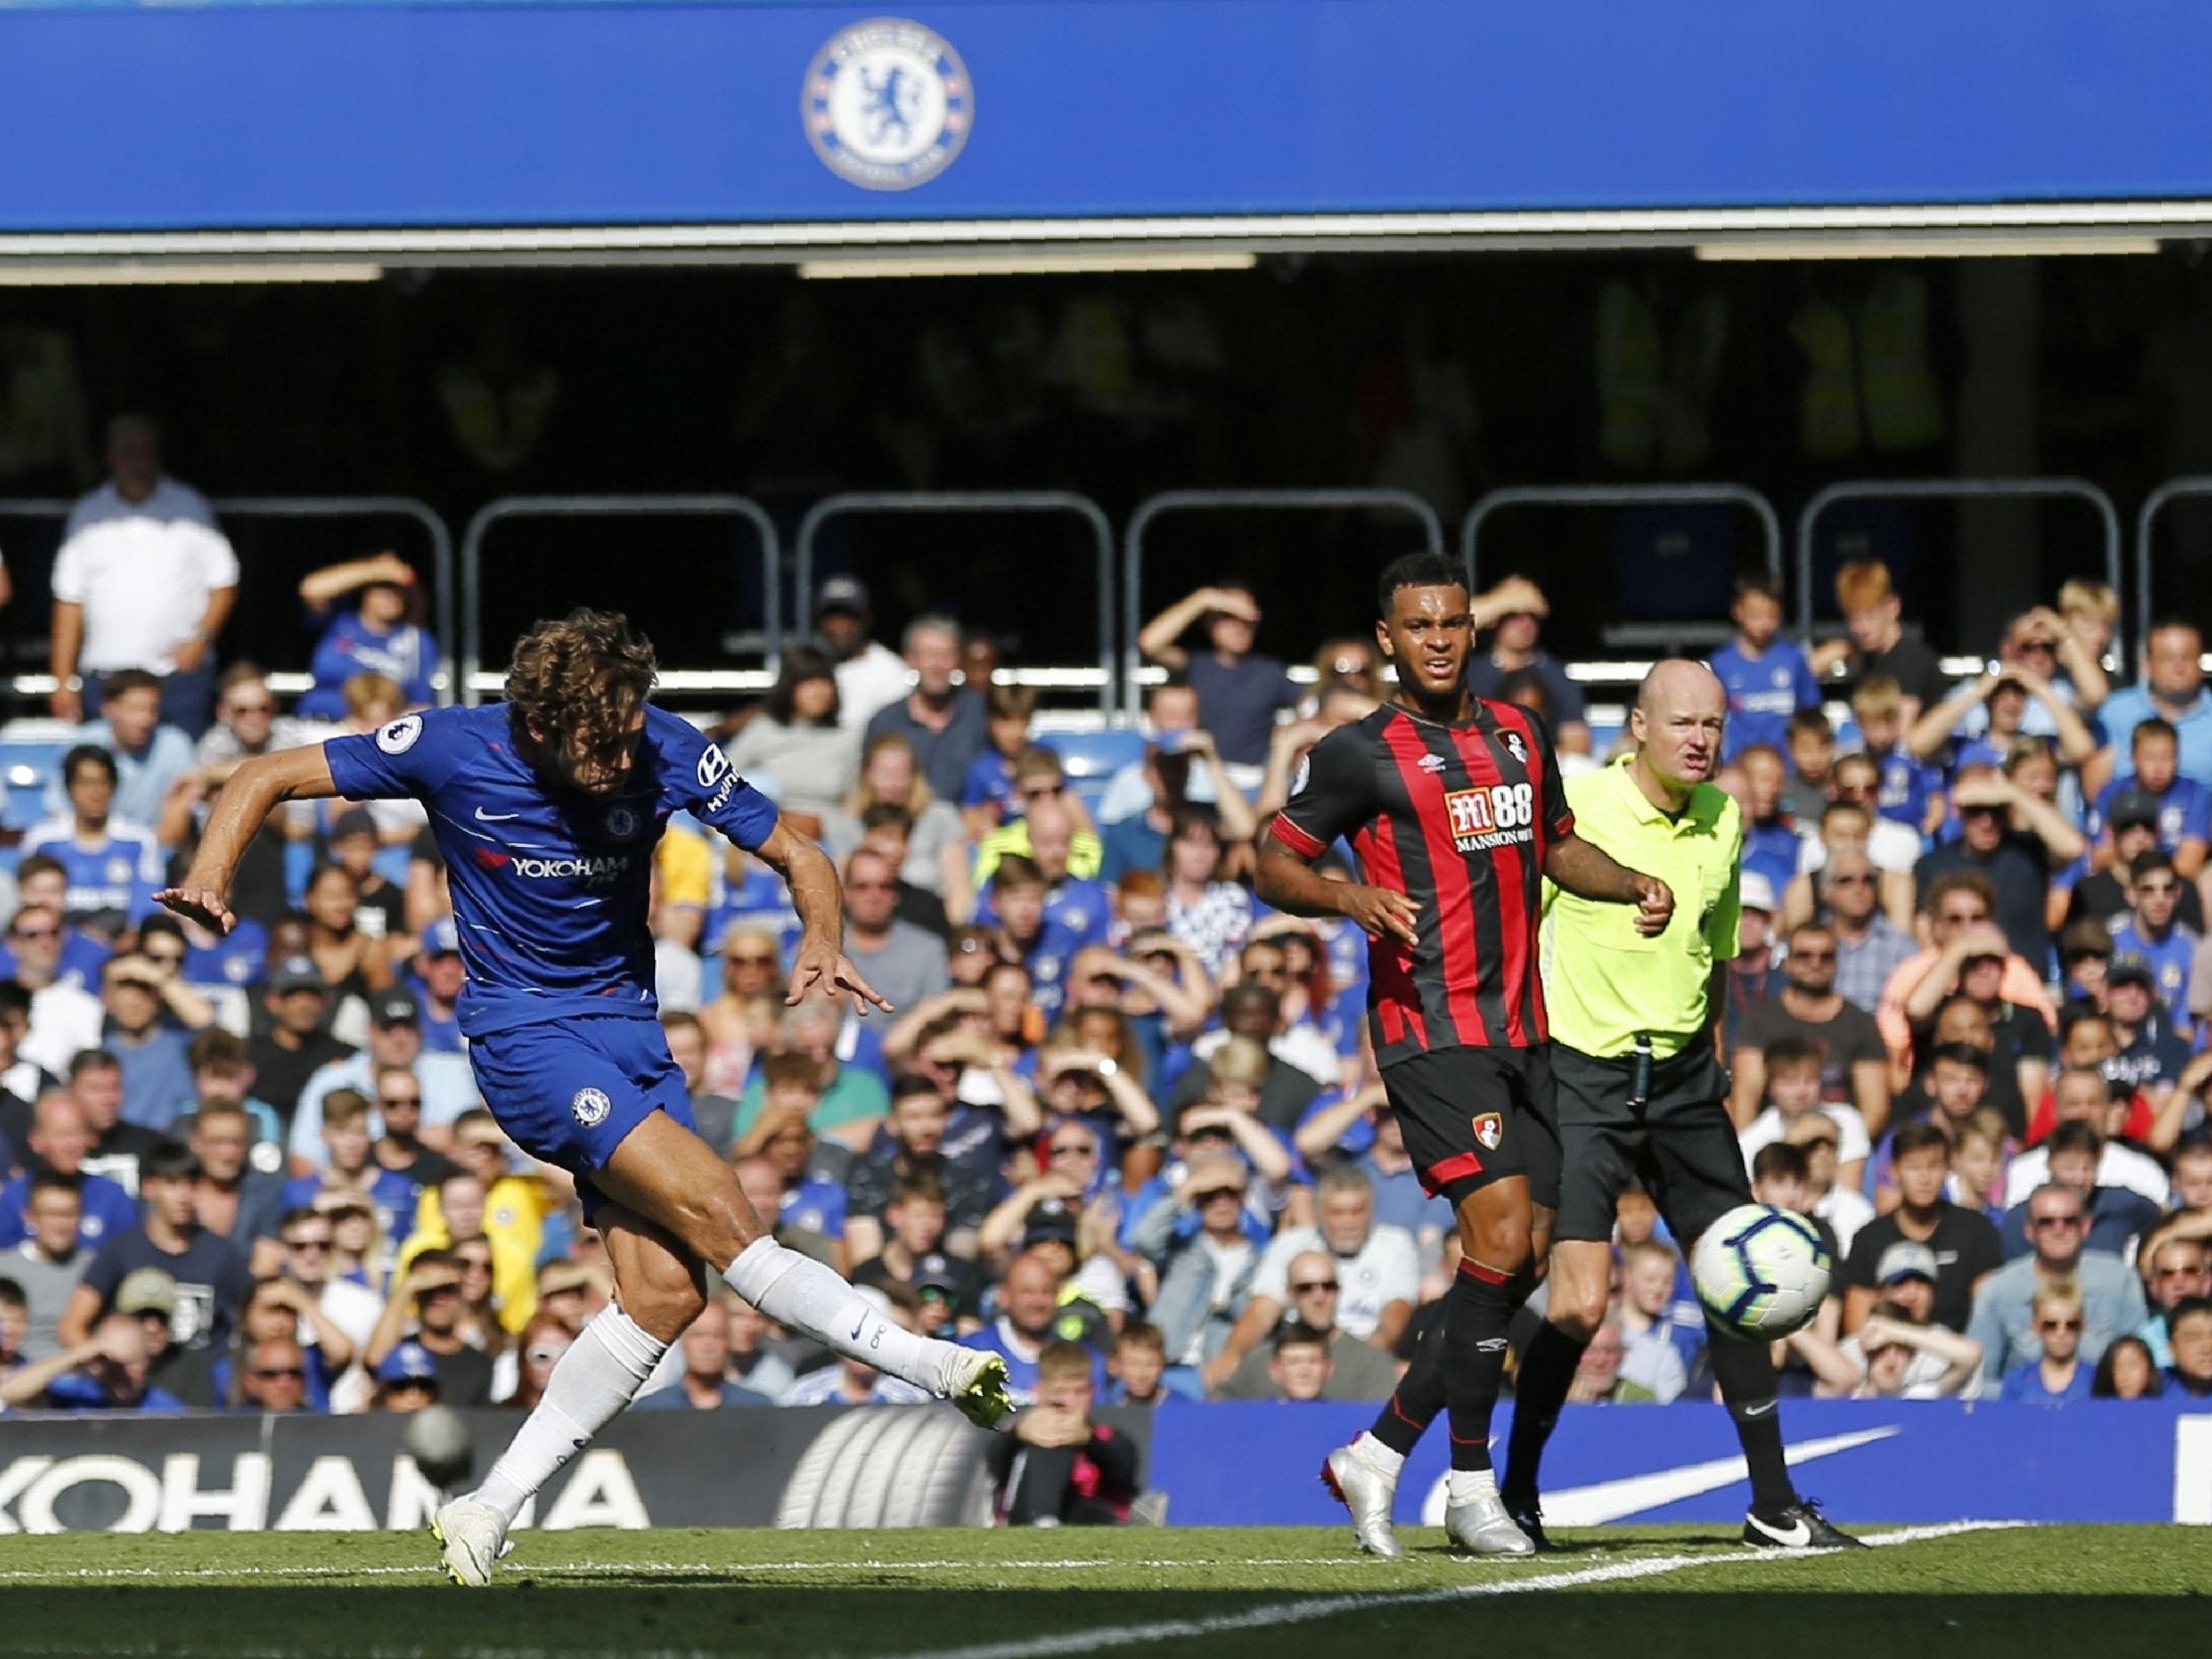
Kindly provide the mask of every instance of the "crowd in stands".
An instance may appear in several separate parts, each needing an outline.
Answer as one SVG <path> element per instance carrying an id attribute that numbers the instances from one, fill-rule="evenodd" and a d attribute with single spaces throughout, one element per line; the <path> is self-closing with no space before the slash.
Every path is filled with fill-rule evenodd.
<path id="1" fill-rule="evenodd" d="M 1084 794 L 1034 732 L 1034 698 L 995 680 L 992 648 L 936 614 L 878 641 L 866 588 L 841 576 L 816 595 L 814 645 L 785 652 L 774 689 L 723 731 L 738 767 L 838 862 L 851 957 L 897 1008 L 886 1017 L 782 997 L 797 919 L 766 866 L 678 818 L 656 852 L 653 915 L 662 1020 L 700 1125 L 783 1242 L 848 1272 L 901 1321 L 1001 1352 L 1024 1399 L 1023 1446 L 1110 1494 L 1124 1455 L 1089 1419 L 1094 1404 L 1386 1396 L 1454 1269 L 1449 1212 L 1423 1190 L 1374 1070 L 1365 1024 L 1365 941 L 1353 928 L 1270 913 L 1249 890 L 1254 843 L 1317 736 L 1373 711 L 1387 681 L 1371 639 L 1326 641 L 1308 686 L 1253 649 L 1260 595 L 1232 582 L 1198 589 L 1149 623 L 1141 644 L 1169 674 L 1148 695 L 1143 757 Z M 249 665 L 209 672 L 227 581 L 219 530 L 125 434 L 69 546 L 83 651 L 55 665 L 96 711 L 61 764 L 53 814 L 19 849 L 0 958 L 0 1400 L 9 1409 L 405 1410 L 430 1402 L 527 1406 L 612 1280 L 563 1174 L 523 1160 L 479 1102 L 454 1014 L 464 975 L 436 844 L 406 804 L 305 806 L 266 829 L 239 873 L 236 933 L 219 939 L 151 906 L 241 756 L 383 723 L 427 698 L 432 654 L 409 617 L 410 574 L 386 554 L 314 573 L 300 591 L 328 621 L 315 692 L 287 719 Z M 2193 625 L 2157 625 L 2135 682 L 2108 660 L 2113 595 L 2080 582 L 2006 627 L 1987 673 L 1953 686 L 1900 620 L 1880 564 L 1840 574 L 1849 637 L 1811 650 L 1781 635 L 1779 596 L 1747 578 L 1716 668 L 1733 711 L 1723 774 L 1747 821 L 1741 955 L 1727 973 L 1732 1105 L 1758 1196 L 1814 1217 L 1833 1238 L 1840 1271 L 1819 1320 L 1783 1345 L 1787 1387 L 1828 1397 L 2212 1394 L 2212 959 L 2195 929 L 2212 894 L 2212 707 Z M 1627 1403 L 1709 1393 L 1701 1318 L 1649 1198 L 1622 1200 L 1617 1303 L 1573 1397 Z M 648 1410 L 913 1399 L 906 1386 L 793 1339 L 734 1300 L 709 1309 L 648 1388 Z M 1544 594 L 1519 577 L 1477 597 L 1481 691 L 1543 712 L 1571 767 L 1604 765 L 1576 689 L 1541 648 Z M 137 661 L 109 654 L 111 579 L 142 589 L 191 569 L 187 638 L 127 630 Z M 1832 726 L 1824 699 L 1848 684 L 1853 730 Z"/>

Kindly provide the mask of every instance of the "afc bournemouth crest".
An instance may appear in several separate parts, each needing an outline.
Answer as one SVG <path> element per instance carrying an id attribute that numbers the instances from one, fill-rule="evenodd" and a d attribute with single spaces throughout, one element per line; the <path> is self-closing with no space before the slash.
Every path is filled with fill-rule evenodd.
<path id="1" fill-rule="evenodd" d="M 873 190 L 904 190 L 923 184 L 949 166 L 965 145 L 974 121 L 974 94 L 965 64 L 947 41 L 922 25 L 898 18 L 878 18 L 843 29 L 824 46 L 807 71 L 801 108 L 808 136 L 821 160 L 847 182 Z"/>
<path id="2" fill-rule="evenodd" d="M 1487 1150 L 1495 1151 L 1502 1141 L 1503 1125 L 1501 1116 L 1496 1113 L 1483 1113 L 1473 1117 L 1471 1121 L 1472 1132 L 1479 1144 Z"/>
<path id="3" fill-rule="evenodd" d="M 1528 757 L 1523 741 L 1518 733 L 1508 730 L 1503 735 L 1503 742 L 1516 761 L 1525 765 Z"/>

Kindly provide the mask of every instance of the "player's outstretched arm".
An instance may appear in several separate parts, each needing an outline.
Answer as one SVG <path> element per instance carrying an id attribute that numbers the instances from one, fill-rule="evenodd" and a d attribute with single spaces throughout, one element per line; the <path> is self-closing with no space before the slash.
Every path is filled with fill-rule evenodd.
<path id="1" fill-rule="evenodd" d="M 779 818 L 774 831 L 755 853 L 785 881 L 803 931 L 789 976 L 786 1004 L 795 1004 L 817 987 L 835 1001 L 848 990 L 854 997 L 856 1010 L 864 1016 L 870 1004 L 891 1012 L 891 1005 L 867 983 L 842 950 L 843 919 L 841 886 L 833 864 L 816 843 L 796 832 Z"/>
<path id="2" fill-rule="evenodd" d="M 276 806 L 287 801 L 331 798 L 338 794 L 323 744 L 312 744 L 249 758 L 234 771 L 219 792 L 189 870 L 179 884 L 155 893 L 155 901 L 173 912 L 225 935 L 236 921 L 226 903 L 230 885 L 243 852 Z"/>
<path id="3" fill-rule="evenodd" d="M 1545 857 L 1544 874 L 1559 889 L 1585 899 L 1637 905 L 1637 932 L 1651 937 L 1664 932 L 1673 912 L 1673 896 L 1664 881 L 1625 868 L 1599 847 L 1571 833 L 1552 844 Z"/>

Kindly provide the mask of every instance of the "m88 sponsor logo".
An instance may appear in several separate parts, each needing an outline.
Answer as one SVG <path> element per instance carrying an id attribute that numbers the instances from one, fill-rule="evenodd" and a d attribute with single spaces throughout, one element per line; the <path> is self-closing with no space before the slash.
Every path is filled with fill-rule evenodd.
<path id="1" fill-rule="evenodd" d="M 1529 839 L 1534 817 L 1533 785 L 1522 782 L 1448 791 L 1444 798 L 1448 823 L 1455 847 L 1461 851 L 1474 851 Z"/>

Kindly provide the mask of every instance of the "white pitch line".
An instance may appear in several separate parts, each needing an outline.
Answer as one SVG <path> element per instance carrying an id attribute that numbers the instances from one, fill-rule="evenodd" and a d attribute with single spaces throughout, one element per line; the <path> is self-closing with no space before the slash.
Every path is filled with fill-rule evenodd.
<path id="1" fill-rule="evenodd" d="M 1276 1603 L 1201 1618 L 1118 1625 L 1012 1641 L 913 1652 L 899 1659 L 1053 1659 L 1119 1647 L 1303 1623 L 1352 1611 L 1376 1611 L 1655 1577 L 1719 1564 L 1742 1565 L 1809 1558 L 1793 1551 L 1750 1555 L 1673 1555 L 1565 1571 L 1500 1577 L 1462 1585 L 1404 1592 L 1355 1592 Z M 1900 1530 L 1866 1540 L 1871 1546 L 1885 1547 L 2024 1525 L 2016 1522 L 1964 1522 Z"/>
<path id="2" fill-rule="evenodd" d="M 938 1572 L 952 1570 L 997 1571 L 1141 1569 L 1158 1571 L 1217 1569 L 1225 1564 L 1248 1567 L 1309 1567 L 1313 1557 L 1238 1557 L 1229 1564 L 1216 1558 L 1126 1559 L 1085 1558 L 789 1560 L 771 1561 L 512 1562 L 507 1573 L 547 1576 L 656 1576 L 703 1573 L 729 1574 L 875 1571 Z M 441 1576 L 434 1561 L 415 1565 L 360 1565 L 314 1564 L 191 1568 L 172 1568 L 155 1565 L 70 1569 L 66 1574 L 28 1569 L 0 1569 L 0 1582 L 40 1582 L 63 1588 L 78 1580 L 260 1580 Z"/>

